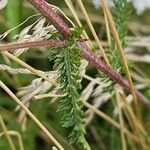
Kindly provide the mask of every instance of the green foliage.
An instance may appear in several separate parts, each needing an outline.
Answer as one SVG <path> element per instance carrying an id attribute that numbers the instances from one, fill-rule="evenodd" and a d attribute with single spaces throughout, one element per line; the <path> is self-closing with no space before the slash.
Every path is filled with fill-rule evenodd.
<path id="1" fill-rule="evenodd" d="M 126 40 L 125 36 L 126 36 L 128 30 L 127 29 L 127 21 L 129 20 L 130 14 L 130 13 L 127 0 L 113 0 L 114 6 L 115 4 L 114 11 L 114 16 L 116 17 L 114 17 L 117 27 L 117 31 L 118 29 L 119 36 L 121 40 L 123 48 L 125 45 L 126 47 Z"/>
<path id="2" fill-rule="evenodd" d="M 58 111 L 62 112 L 61 125 L 66 128 L 72 129 L 69 138 L 71 142 L 71 143 L 75 143 L 79 145 L 82 149 L 86 149 L 86 150 L 90 149 L 88 144 L 84 136 L 85 132 L 82 107 L 82 101 L 80 100 L 80 96 L 78 92 L 78 91 L 81 87 L 81 86 L 80 82 L 81 78 L 79 75 L 79 69 L 81 62 L 80 52 L 79 48 L 76 47 L 76 41 L 80 34 L 81 34 L 82 28 L 76 28 L 73 32 L 71 37 L 68 41 L 67 45 L 60 49 L 61 48 L 53 48 L 52 52 L 55 62 L 54 68 L 58 70 L 58 82 L 60 83 L 59 94 L 63 94 L 67 93 L 67 95 L 60 100 L 59 99 L 59 104 Z"/>
<path id="3" fill-rule="evenodd" d="M 128 9 L 128 4 L 127 0 L 113 0 L 114 6 L 114 20 L 116 24 L 116 26 L 120 39 L 123 49 L 127 44 L 126 38 L 127 30 L 127 22 L 129 18 L 130 14 L 129 7 Z M 110 50 L 111 56 L 111 63 L 114 69 L 123 74 L 124 72 L 123 67 L 121 62 L 122 62 L 119 54 L 116 48 L 115 42 L 112 46 L 112 49 Z"/>
<path id="4" fill-rule="evenodd" d="M 18 0 L 16 4 L 14 1 L 15 0 L 9 0 L 9 2 L 6 8 L 6 15 L 8 19 L 7 22 L 8 22 L 8 26 L 10 29 L 18 25 L 22 22 L 23 11 L 22 7 L 23 9 L 23 0 Z M 12 37 L 16 35 L 17 33 L 18 35 L 20 31 L 20 27 L 18 27 L 18 28 L 10 33 L 10 38 L 11 36 L 10 40 L 12 40 Z"/>

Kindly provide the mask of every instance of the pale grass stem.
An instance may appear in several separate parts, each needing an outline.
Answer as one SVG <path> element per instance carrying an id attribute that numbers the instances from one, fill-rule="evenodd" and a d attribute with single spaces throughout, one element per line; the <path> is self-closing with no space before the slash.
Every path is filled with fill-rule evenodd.
<path id="1" fill-rule="evenodd" d="M 118 112 L 120 125 L 121 130 L 120 128 L 121 138 L 122 146 L 122 150 L 127 150 L 126 143 L 126 141 L 125 136 L 123 131 L 124 125 L 123 117 L 122 113 L 121 104 L 120 98 L 121 100 L 121 98 L 119 94 L 119 90 L 120 86 L 118 85 L 116 85 L 115 88 L 115 94 L 117 105 L 119 109 Z"/>
<path id="2" fill-rule="evenodd" d="M 3 119 L 0 113 L 0 123 L 4 132 L 4 134 L 5 134 L 9 144 L 11 150 L 16 150 L 16 149 L 12 140 L 8 132 L 7 128 Z"/>
<path id="3" fill-rule="evenodd" d="M 67 95 L 67 94 L 60 95 L 49 93 L 47 94 L 43 94 L 34 96 L 34 97 L 36 100 L 44 98 L 52 97 L 53 98 L 61 98 Z"/>
<path id="4" fill-rule="evenodd" d="M 40 13 L 36 14 L 35 14 L 29 17 L 24 21 L 20 24 L 16 26 L 15 27 L 10 29 L 4 33 L 5 34 L 0 35 L 0 42 L 2 40 L 10 33 L 14 30 L 18 28 L 24 24 L 30 19 L 37 16 L 40 16 Z"/>
<path id="5" fill-rule="evenodd" d="M 59 84 L 57 83 L 56 82 L 56 81 L 47 77 L 45 74 L 45 73 L 42 72 L 35 69 L 20 59 L 14 56 L 10 53 L 5 51 L 2 51 L 4 52 L 0 52 L 2 53 L 6 56 L 12 60 L 16 62 L 22 66 L 26 68 L 36 75 L 37 75 L 42 78 L 44 79 L 53 85 L 56 86 Z"/>
<path id="6" fill-rule="evenodd" d="M 107 5 L 105 0 L 100 0 L 103 10 L 106 13 L 109 25 L 112 32 L 112 34 L 116 43 L 117 49 L 123 62 L 123 63 L 125 70 L 128 82 L 129 82 L 129 87 L 133 96 L 133 97 L 135 101 L 135 105 L 136 103 L 135 109 L 139 118 L 140 118 L 140 115 L 137 106 L 138 108 L 137 103 L 137 98 L 136 96 L 134 87 L 132 81 L 130 73 L 127 62 L 124 51 L 122 47 L 120 39 L 116 29 L 115 24 L 112 17 L 111 13 Z"/>
<path id="7" fill-rule="evenodd" d="M 150 82 L 150 78 L 148 76 L 144 71 L 143 69 L 136 65 L 134 68 L 138 73 L 142 76 L 149 82 Z"/>
<path id="8" fill-rule="evenodd" d="M 108 43 L 109 49 L 111 49 L 112 45 L 111 39 L 110 28 L 108 23 L 108 19 L 106 14 L 104 10 L 104 16 L 106 27 L 106 31 Z M 103 43 L 102 44 L 103 46 Z"/>
<path id="9" fill-rule="evenodd" d="M 93 106 L 87 102 L 85 101 L 83 101 L 83 104 L 88 108 L 94 111 L 97 115 L 101 117 L 105 120 L 111 124 L 115 127 L 119 129 L 121 129 L 121 127 L 119 123 L 114 120 L 104 113 Z M 139 143 L 139 139 L 134 135 L 131 133 L 125 128 L 123 128 L 123 132 L 130 138 L 136 142 Z"/>
<path id="10" fill-rule="evenodd" d="M 125 106 L 124 109 L 124 111 L 129 122 L 129 124 L 135 135 L 136 136 L 138 137 L 139 141 L 139 143 L 141 147 L 143 150 L 147 149 L 148 146 L 146 145 L 145 141 L 145 137 L 144 137 L 146 134 L 145 128 L 144 130 L 141 123 L 142 122 L 137 121 L 138 118 L 135 116 L 133 116 L 133 112 L 131 108 L 129 107 L 131 107 L 127 102 L 126 96 L 124 95 L 122 95 L 122 99 Z M 144 133 L 144 136 L 143 135 Z"/>
<path id="11" fill-rule="evenodd" d="M 46 4 L 54 8 L 60 12 L 72 25 L 74 28 L 75 26 L 71 19 L 58 7 L 54 5 L 50 4 L 46 2 Z"/>
<path id="12" fill-rule="evenodd" d="M 19 135 L 21 134 L 15 131 L 10 130 L 8 131 L 9 135 L 16 136 L 18 138 L 18 142 L 19 144 L 20 150 L 24 150 L 24 147 L 21 135 Z M 3 133 L 0 133 L 0 137 L 1 136 L 5 135 L 5 132 L 1 132 Z"/>
<path id="13" fill-rule="evenodd" d="M 125 94 L 124 96 L 124 102 L 123 100 L 127 113 L 128 111 L 129 116 L 131 119 L 134 124 L 135 122 L 135 127 L 139 129 L 141 132 L 142 133 L 145 135 L 146 135 L 146 132 L 140 121 L 138 119 L 134 113 L 130 105 L 129 105 L 125 99 L 126 99 Z"/>
<path id="14" fill-rule="evenodd" d="M 97 43 L 103 58 L 104 58 L 104 59 L 108 66 L 110 66 L 109 60 L 108 59 L 106 55 L 103 47 L 100 40 L 99 39 L 91 22 L 89 17 L 83 4 L 81 0 L 77 0 L 77 2 L 82 12 L 85 17 L 87 23 L 93 35 L 93 36 Z"/>
<path id="15" fill-rule="evenodd" d="M 45 127 L 32 113 L 19 99 L 15 96 L 5 84 L 1 81 L 0 80 L 0 85 L 8 94 L 22 109 L 26 112 L 29 116 L 38 126 L 48 137 L 50 141 L 54 141 L 53 142 L 60 150 L 64 150 L 64 149 L 61 145 L 53 136 Z"/>
<path id="16" fill-rule="evenodd" d="M 79 26 L 81 27 L 82 25 L 80 20 L 79 19 L 74 7 L 71 0 L 64 0 L 66 4 L 71 12 L 74 18 L 78 25 Z M 81 36 L 83 38 L 88 39 L 87 44 L 91 49 L 92 47 L 92 43 L 87 34 L 84 29 L 83 32 Z"/>
<path id="17" fill-rule="evenodd" d="M 117 128 L 121 130 L 121 127 L 119 123 L 112 119 L 107 115 L 93 106 L 87 102 L 86 101 L 82 101 L 85 106 L 90 109 L 94 111 L 97 115 L 101 117 L 108 122 Z M 125 128 L 123 128 L 123 132 L 126 134 L 127 134 L 128 137 L 137 142 L 140 142 L 137 140 L 139 139 L 135 137 L 137 136 L 135 136 L 131 133 Z M 44 95 L 42 97 L 40 94 L 38 98 L 45 98 L 45 96 L 47 97 L 49 95 Z"/>

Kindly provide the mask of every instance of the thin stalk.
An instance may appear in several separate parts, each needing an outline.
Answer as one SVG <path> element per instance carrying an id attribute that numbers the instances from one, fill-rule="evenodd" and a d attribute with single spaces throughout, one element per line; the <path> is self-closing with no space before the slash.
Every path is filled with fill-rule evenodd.
<path id="1" fill-rule="evenodd" d="M 119 94 L 119 85 L 116 85 L 115 90 L 115 94 L 118 108 L 119 108 L 118 112 L 120 125 L 121 129 L 120 130 L 122 145 L 122 150 L 126 150 L 127 149 L 126 144 L 125 136 L 123 131 L 124 125 L 122 112 L 120 98 L 121 98 Z"/>
<path id="2" fill-rule="evenodd" d="M 66 4 L 71 12 L 74 18 L 78 25 L 79 26 L 81 27 L 82 25 L 78 17 L 73 5 L 71 1 L 72 0 L 64 0 Z M 86 32 L 85 31 L 84 29 L 83 32 L 81 36 L 82 38 L 89 39 L 89 38 Z M 92 42 L 89 40 L 88 42 L 87 40 L 87 44 L 91 49 L 92 47 Z"/>
<path id="3" fill-rule="evenodd" d="M 66 96 L 68 94 L 64 94 L 62 95 L 47 93 L 49 94 L 43 94 L 34 96 L 34 97 L 36 100 L 50 97 L 55 98 L 61 98 Z"/>
<path id="4" fill-rule="evenodd" d="M 140 126 L 139 122 L 136 121 L 136 118 L 138 117 L 134 117 L 134 119 L 131 115 L 131 111 L 130 113 L 129 110 L 131 106 L 127 103 L 126 97 L 123 93 L 123 95 L 120 94 L 120 95 L 125 106 L 124 109 L 124 111 L 129 122 L 131 128 L 136 136 L 138 137 L 140 145 L 143 150 L 145 150 L 147 146 L 145 141 L 145 137 L 143 137 L 147 134 L 142 133 L 141 128 L 139 128 L 139 124 Z"/>
<path id="5" fill-rule="evenodd" d="M 108 116 L 108 115 L 101 111 L 96 108 L 87 102 L 86 101 L 82 101 L 85 107 L 87 107 L 87 108 L 92 110 L 94 112 L 99 116 L 103 118 L 105 120 L 111 124 L 115 127 L 121 130 L 121 126 L 120 124 Z M 123 133 L 124 133 L 130 138 L 138 143 L 139 143 L 139 142 L 138 138 L 131 133 L 124 127 L 122 129 L 123 129 Z M 42 97 L 45 95 L 42 96 L 38 98 L 41 99 L 46 97 Z M 49 97 L 52 95 L 47 95 L 45 96 Z"/>
<path id="6" fill-rule="evenodd" d="M 0 52 L 12 60 L 16 62 L 22 66 L 26 68 L 36 75 L 37 75 L 42 78 L 49 82 L 50 83 L 55 86 L 59 85 L 58 84 L 55 80 L 49 78 L 42 72 L 35 69 L 20 59 L 16 57 L 10 53 L 6 51 L 2 51 L 4 52 Z"/>
<path id="7" fill-rule="evenodd" d="M 108 22 L 107 16 L 105 12 L 104 11 L 104 15 L 106 26 L 106 30 L 108 43 L 109 48 L 110 50 L 112 46 L 111 37 L 110 28 Z M 103 46 L 103 43 L 102 44 Z"/>
<path id="8" fill-rule="evenodd" d="M 0 123 L 2 127 L 8 141 L 9 145 L 11 149 L 12 150 L 16 150 L 16 149 L 12 140 L 8 132 L 7 128 L 3 119 L 0 113 Z"/>
<path id="9" fill-rule="evenodd" d="M 137 103 L 137 97 L 132 81 L 130 73 L 128 66 L 128 65 L 125 55 L 124 51 L 122 47 L 120 39 L 116 29 L 115 24 L 113 20 L 112 15 L 107 5 L 105 0 L 100 0 L 102 5 L 102 7 L 105 12 L 107 16 L 109 25 L 112 32 L 112 34 L 114 38 L 114 39 L 116 42 L 117 49 L 123 62 L 123 63 L 125 70 L 128 82 L 129 82 L 129 88 L 131 92 L 136 103 Z M 136 110 L 139 116 L 140 116 L 138 112 L 138 110 Z M 137 106 L 136 104 L 135 108 Z"/>
<path id="10" fill-rule="evenodd" d="M 23 109 L 30 117 L 39 127 L 44 133 L 48 136 L 49 140 L 53 141 L 53 142 L 60 150 L 64 150 L 64 149 L 61 145 L 53 136 L 52 134 L 51 136 L 51 134 L 44 126 L 32 113 L 19 99 L 15 96 L 5 84 L 1 81 L 0 80 L 0 85 L 8 94 L 8 96 L 9 94 L 11 98 Z"/>
<path id="11" fill-rule="evenodd" d="M 18 142 L 19 144 L 20 150 L 24 150 L 24 148 L 22 138 L 20 134 L 21 133 L 19 133 L 15 131 L 11 131 L 13 130 L 9 131 L 11 130 L 8 131 L 9 135 L 17 136 L 16 137 L 18 138 Z M 0 132 L 0 137 L 6 134 L 4 133 L 6 132 L 2 132 L 1 134 Z"/>
<path id="12" fill-rule="evenodd" d="M 18 43 L 14 43 L 10 44 L 0 45 L 0 52 L 3 51 L 7 51 L 14 50 L 22 48 L 25 48 L 38 47 L 42 46 L 47 47 L 51 47 L 55 46 L 60 47 L 64 46 L 66 43 L 66 41 L 56 40 L 48 40 L 46 41 L 36 41 L 32 42 Z"/>
<path id="13" fill-rule="evenodd" d="M 111 68 L 102 60 L 95 55 L 82 41 L 77 41 L 77 44 L 81 50 L 81 54 L 83 58 L 84 58 L 92 64 L 99 70 L 106 74 L 110 79 L 116 82 L 122 86 L 126 91 L 130 92 L 130 88 L 127 80 L 126 80 L 119 74 Z M 46 4 L 45 0 L 26 0 L 29 2 L 35 7 L 51 22 L 58 30 L 64 37 L 68 39 L 71 35 L 71 32 L 69 28 L 64 21 L 60 18 L 56 12 L 57 11 L 54 11 L 52 7 Z M 139 92 L 135 89 L 135 92 L 138 99 L 140 103 L 145 105 L 146 106 L 150 108 L 150 102 Z"/>
<path id="14" fill-rule="evenodd" d="M 120 124 L 104 113 L 93 106 L 87 102 L 85 101 L 83 101 L 83 104 L 88 108 L 94 111 L 95 113 L 96 114 L 101 117 L 105 120 L 111 124 L 115 127 L 119 129 L 121 129 L 121 128 Z M 123 132 L 130 138 L 136 142 L 139 143 L 139 139 L 131 133 L 125 128 L 123 128 Z"/>
<path id="15" fill-rule="evenodd" d="M 92 33 L 94 38 L 97 43 L 101 53 L 104 59 L 108 66 L 110 66 L 109 60 L 108 59 L 102 46 L 101 42 L 98 37 L 91 22 L 86 10 L 81 0 L 77 0 L 77 2 L 82 12 L 85 17 L 87 23 Z"/>

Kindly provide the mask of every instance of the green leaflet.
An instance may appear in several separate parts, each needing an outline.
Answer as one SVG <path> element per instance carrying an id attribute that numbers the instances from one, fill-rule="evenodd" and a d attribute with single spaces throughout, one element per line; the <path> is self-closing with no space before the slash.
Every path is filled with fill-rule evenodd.
<path id="1" fill-rule="evenodd" d="M 58 70 L 58 82 L 60 83 L 60 87 L 58 93 L 61 94 L 67 93 L 67 96 L 63 97 L 59 101 L 58 111 L 60 111 L 62 115 L 61 121 L 60 122 L 63 127 L 72 129 L 71 134 L 70 132 L 69 138 L 71 143 L 75 143 L 80 146 L 81 149 L 89 150 L 90 148 L 84 136 L 85 134 L 85 130 L 83 116 L 84 115 L 82 109 L 82 101 L 80 100 L 80 96 L 78 93 L 78 91 L 81 87 L 80 81 L 81 77 L 79 75 L 79 69 L 81 62 L 80 52 L 79 48 L 76 47 L 76 41 L 79 36 L 80 36 L 82 30 L 81 28 L 77 28 L 72 32 L 72 37 L 68 40 L 68 44 L 62 48 L 53 48 L 51 53 L 54 59 L 55 64 L 54 68 Z"/>
<path id="2" fill-rule="evenodd" d="M 127 33 L 127 22 L 129 18 L 130 14 L 130 13 L 127 0 L 113 0 L 114 6 L 114 10 L 113 12 L 114 16 L 114 20 L 116 24 L 116 26 L 120 39 L 123 49 L 127 44 L 126 37 L 125 37 Z M 121 59 L 119 54 L 116 48 L 115 42 L 113 45 L 112 43 L 112 48 L 113 49 L 109 50 L 111 55 L 111 63 L 114 69 L 118 71 L 119 73 L 124 74 L 124 70 L 123 68 Z"/>

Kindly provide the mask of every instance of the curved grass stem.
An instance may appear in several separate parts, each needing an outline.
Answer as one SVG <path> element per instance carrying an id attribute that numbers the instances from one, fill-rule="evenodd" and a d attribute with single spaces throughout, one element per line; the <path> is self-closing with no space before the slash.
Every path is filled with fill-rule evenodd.
<path id="1" fill-rule="evenodd" d="M 25 63 L 25 62 L 18 58 L 14 56 L 10 53 L 5 51 L 2 51 L 4 52 L 0 52 L 12 60 L 16 62 L 22 66 L 26 68 L 36 75 L 37 75 L 42 78 L 46 80 L 53 85 L 56 86 L 59 84 L 57 83 L 56 82 L 56 81 L 47 77 L 44 73 L 35 69 L 29 65 Z"/>
<path id="2" fill-rule="evenodd" d="M 1 81 L 0 80 L 0 85 L 8 94 L 8 96 L 9 94 L 11 98 L 23 109 L 29 116 L 39 127 L 44 133 L 48 136 L 49 140 L 53 141 L 53 142 L 60 150 L 64 150 L 64 149 L 61 145 L 53 136 L 44 126 L 32 113 L 19 99 L 15 96 L 5 84 Z"/>
<path id="3" fill-rule="evenodd" d="M 11 149 L 12 150 L 16 150 L 16 149 L 12 140 L 8 132 L 7 128 L 3 119 L 0 113 L 0 123 L 4 131 L 4 135 L 5 134 Z"/>

